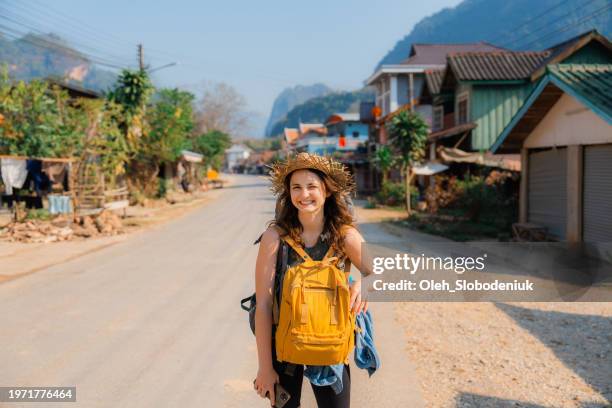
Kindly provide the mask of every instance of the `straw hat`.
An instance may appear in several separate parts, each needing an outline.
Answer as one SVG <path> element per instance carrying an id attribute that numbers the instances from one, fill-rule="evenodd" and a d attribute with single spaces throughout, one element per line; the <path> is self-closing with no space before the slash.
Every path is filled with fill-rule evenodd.
<path id="1" fill-rule="evenodd" d="M 271 189 L 273 193 L 278 195 L 285 190 L 285 180 L 288 175 L 297 170 L 306 169 L 313 169 L 321 171 L 329 177 L 336 185 L 341 193 L 349 193 L 355 190 L 355 183 L 353 177 L 345 166 L 341 163 L 330 158 L 303 152 L 295 156 L 287 158 L 285 161 L 279 162 L 268 167 L 271 169 L 269 178 L 272 183 Z"/>

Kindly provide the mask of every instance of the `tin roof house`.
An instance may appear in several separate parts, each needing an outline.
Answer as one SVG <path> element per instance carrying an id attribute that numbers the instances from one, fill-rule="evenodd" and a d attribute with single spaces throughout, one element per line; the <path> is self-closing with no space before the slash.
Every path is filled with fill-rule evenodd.
<path id="1" fill-rule="evenodd" d="M 399 64 L 381 66 L 366 80 L 366 84 L 375 87 L 376 105 L 380 110 L 378 142 L 385 144 L 387 139 L 383 125 L 395 112 L 411 108 L 423 115 L 426 121 L 431 125 L 432 109 L 432 102 L 430 94 L 423 94 L 426 83 L 426 72 L 443 72 L 447 62 L 447 54 L 455 52 L 480 51 L 495 51 L 504 49 L 480 41 L 479 43 L 457 44 L 413 44 L 407 58 Z"/>
<path id="2" fill-rule="evenodd" d="M 536 85 L 536 80 L 545 72 L 547 65 L 565 62 L 580 63 L 602 63 L 606 61 L 606 51 L 610 49 L 610 42 L 596 31 L 590 31 L 543 51 L 475 51 L 450 53 L 447 57 L 447 67 L 443 74 L 431 70 L 426 73 L 427 94 L 433 97 L 431 142 L 454 147 L 467 151 L 488 151 L 521 107 Z"/>
<path id="3" fill-rule="evenodd" d="M 492 147 L 495 152 L 521 153 L 522 173 L 519 198 L 519 222 L 516 227 L 520 229 L 544 229 L 549 237 L 568 242 L 587 242 L 598 246 L 605 245 L 610 252 L 612 240 L 612 51 L 606 64 L 562 63 L 547 66 L 534 88 Z"/>

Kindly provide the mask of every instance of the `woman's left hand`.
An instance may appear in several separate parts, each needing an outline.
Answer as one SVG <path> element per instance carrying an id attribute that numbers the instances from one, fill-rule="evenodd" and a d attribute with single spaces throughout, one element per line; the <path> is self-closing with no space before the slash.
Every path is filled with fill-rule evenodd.
<path id="1" fill-rule="evenodd" d="M 350 287 L 350 303 L 351 311 L 356 315 L 362 311 L 365 313 L 368 308 L 368 304 L 367 300 L 362 300 L 361 289 L 361 280 L 359 279 L 352 283 Z"/>

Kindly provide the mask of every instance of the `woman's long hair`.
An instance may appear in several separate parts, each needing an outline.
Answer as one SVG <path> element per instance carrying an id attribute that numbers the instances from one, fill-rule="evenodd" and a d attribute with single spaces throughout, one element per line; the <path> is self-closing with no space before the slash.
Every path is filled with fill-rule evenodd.
<path id="1" fill-rule="evenodd" d="M 337 251 L 343 252 L 344 227 L 349 226 L 354 226 L 354 219 L 350 212 L 343 192 L 341 192 L 333 180 L 324 173 L 315 169 L 305 169 L 318 176 L 325 186 L 326 191 L 331 194 L 325 199 L 324 208 L 324 226 L 322 234 L 322 238 L 335 247 Z M 304 246 L 301 237 L 301 233 L 303 229 L 298 217 L 298 211 L 291 201 L 290 188 L 290 182 L 293 172 L 286 176 L 285 181 L 285 189 L 279 196 L 277 200 L 275 220 L 271 221 L 269 225 L 274 225 L 279 227 L 283 230 L 282 235 L 288 235 L 296 242 L 300 245 Z"/>

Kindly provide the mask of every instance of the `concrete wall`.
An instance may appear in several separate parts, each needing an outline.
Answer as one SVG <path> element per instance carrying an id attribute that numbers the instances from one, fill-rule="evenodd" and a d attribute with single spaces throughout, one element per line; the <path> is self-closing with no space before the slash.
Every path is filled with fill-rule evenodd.
<path id="1" fill-rule="evenodd" d="M 612 126 L 608 125 L 603 119 L 570 95 L 564 94 L 524 142 L 525 147 L 530 148 L 592 144 L 612 143 Z"/>

